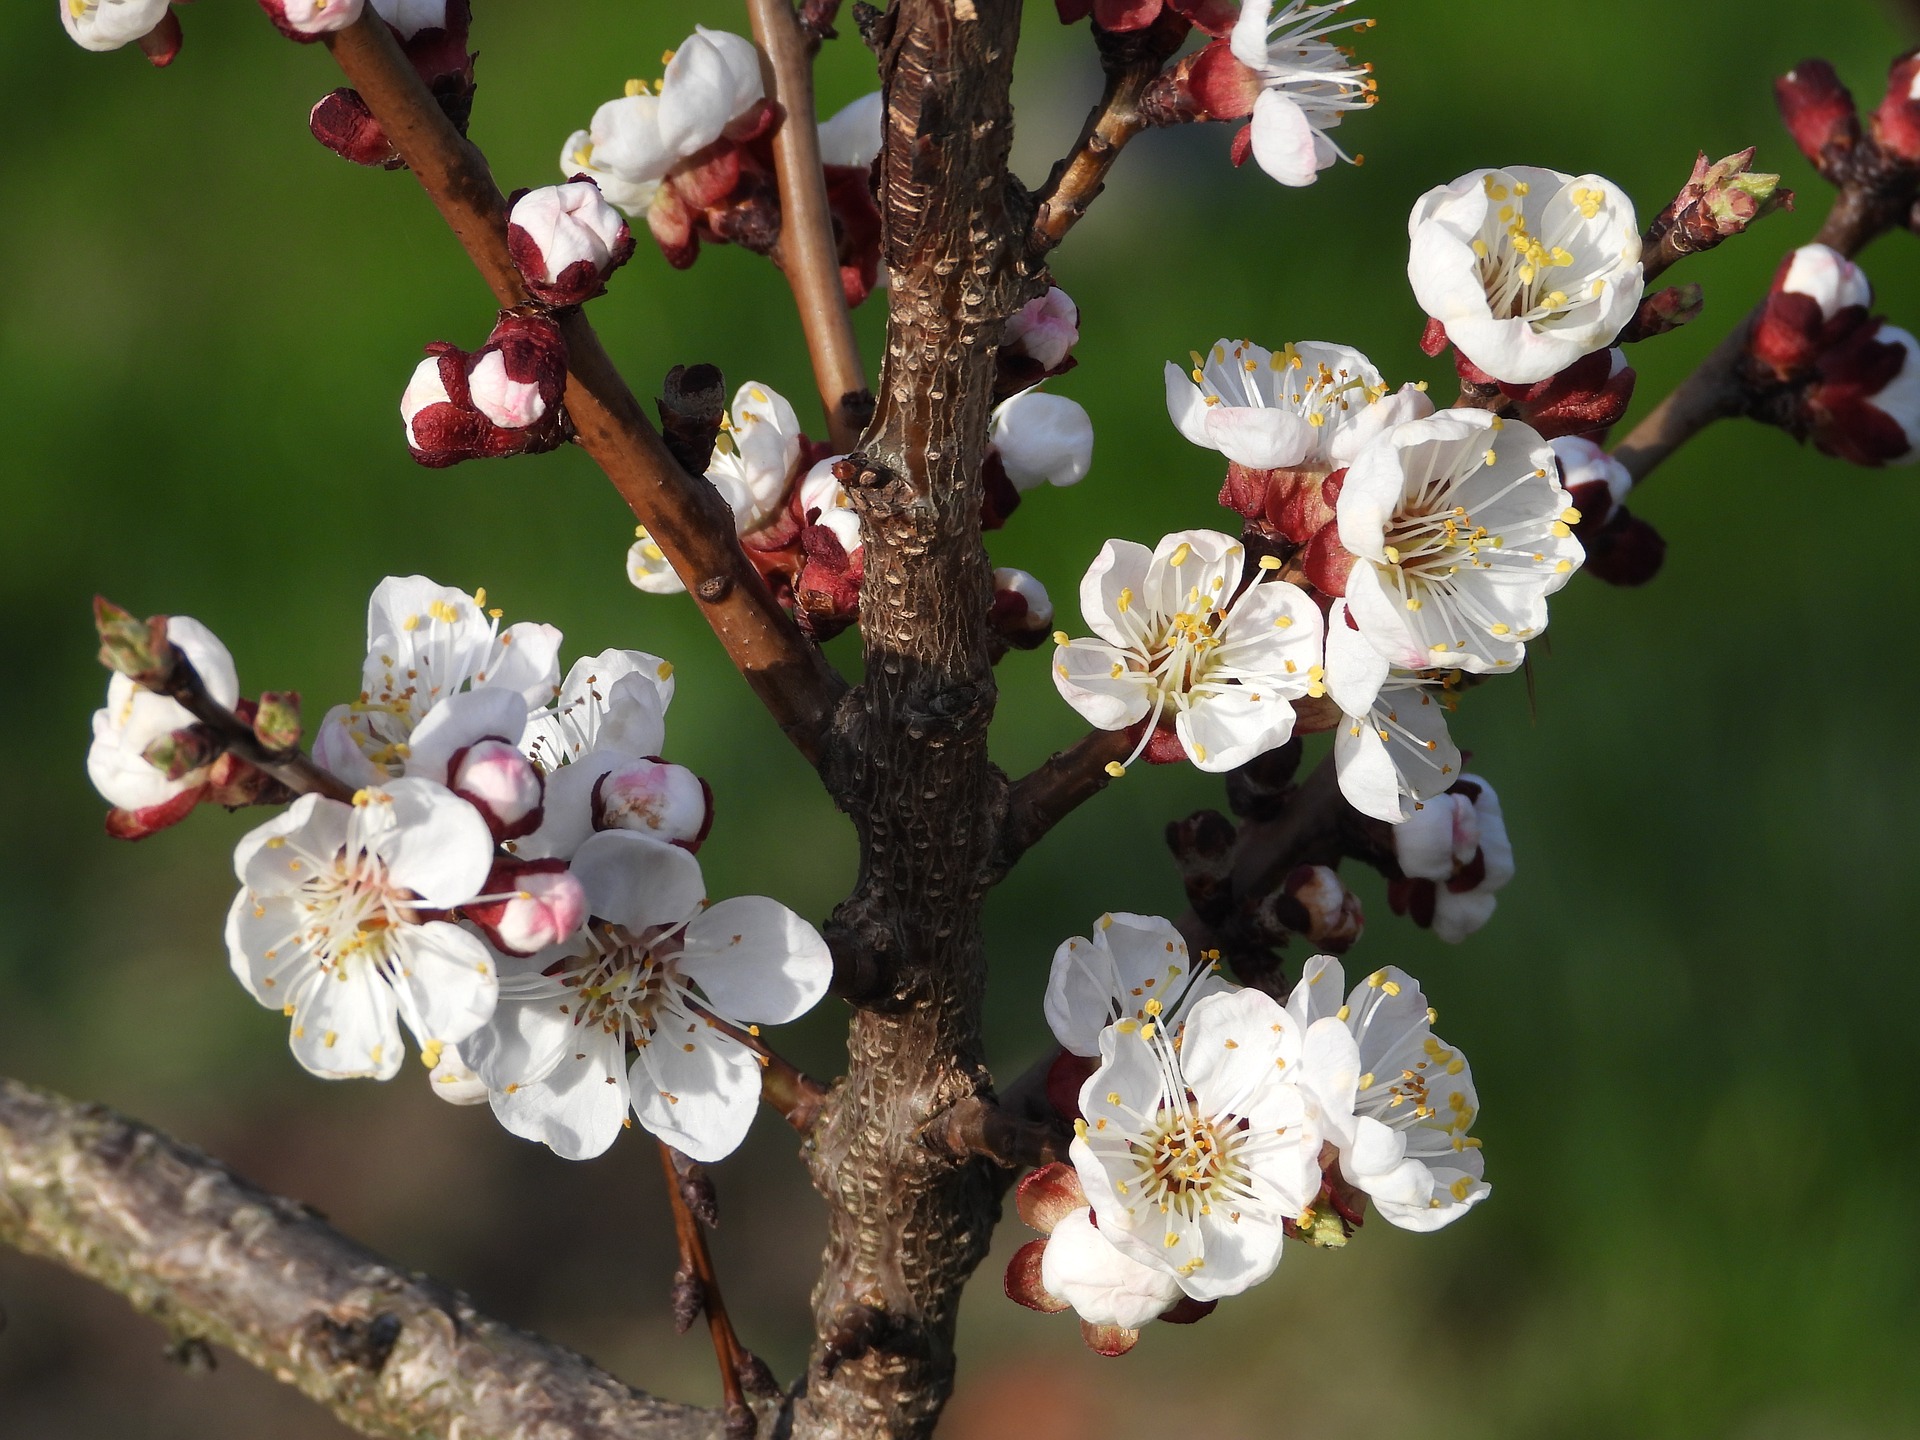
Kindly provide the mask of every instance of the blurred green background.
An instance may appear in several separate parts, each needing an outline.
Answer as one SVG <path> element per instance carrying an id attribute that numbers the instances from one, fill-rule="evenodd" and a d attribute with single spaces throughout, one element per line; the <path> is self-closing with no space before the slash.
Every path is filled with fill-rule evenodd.
<path id="1" fill-rule="evenodd" d="M 1474 692 L 1455 729 L 1504 798 L 1520 866 L 1491 927 L 1458 949 L 1392 918 L 1375 884 L 1359 964 L 1399 962 L 1419 975 L 1478 1074 L 1493 1200 L 1448 1232 L 1420 1237 L 1372 1224 L 1345 1253 L 1292 1253 L 1277 1280 L 1193 1330 L 1161 1326 L 1124 1362 L 1090 1356 L 1067 1319 L 1033 1316 L 1000 1298 L 997 1269 L 1024 1234 L 1012 1218 L 964 1311 L 961 1391 L 942 1433 L 963 1439 L 1041 1423 L 1059 1440 L 1161 1432 L 1347 1437 L 1881 1437 L 1920 1430 L 1913 1070 L 1917 674 L 1896 664 L 1914 628 L 1915 474 L 1846 470 L 1757 427 L 1721 426 L 1635 499 L 1672 542 L 1666 574 L 1642 592 L 1575 583 L 1539 656 L 1537 716 L 1518 681 Z M 81 762 L 104 677 L 93 662 L 88 597 L 202 617 L 233 647 L 246 689 L 299 688 L 314 714 L 355 688 L 366 593 L 383 574 L 421 571 L 566 630 L 570 655 L 620 643 L 664 652 L 680 667 L 668 752 L 712 779 L 721 822 L 704 856 L 713 893 L 768 892 L 820 918 L 851 881 L 851 839 L 685 602 L 638 596 L 621 575 L 632 519 L 580 452 L 429 473 L 408 462 L 394 407 L 423 342 L 480 343 L 493 313 L 483 288 L 409 177 L 349 168 L 307 138 L 306 108 L 337 81 L 322 50 L 285 44 L 240 0 L 186 8 L 187 50 L 169 73 L 68 45 L 46 0 L 0 15 L 4 429 L 0 574 L 14 677 L 0 702 L 7 817 L 0 839 L 0 1071 L 141 1115 L 324 1210 L 345 1230 L 670 1396 L 714 1396 L 706 1340 L 672 1335 L 665 1299 L 672 1252 L 651 1149 L 637 1137 L 578 1167 L 434 1100 L 413 1068 L 387 1086 L 312 1081 L 285 1054 L 284 1026 L 230 981 L 220 940 L 233 840 L 260 817 L 212 814 L 136 847 L 106 840 Z M 1058 258 L 1057 277 L 1083 307 L 1081 367 L 1056 386 L 1090 408 L 1100 434 L 1094 474 L 1076 490 L 1034 495 L 991 548 L 1049 583 L 1070 626 L 1076 578 L 1102 539 L 1217 523 L 1218 466 L 1165 423 L 1159 365 L 1225 334 L 1356 343 L 1393 379 L 1447 376 L 1414 348 L 1421 321 L 1403 280 L 1404 214 L 1421 190 L 1483 163 L 1602 170 L 1657 211 L 1693 159 L 1758 143 L 1803 205 L 1681 272 L 1708 285 L 1707 318 L 1636 353 L 1644 411 L 1760 292 L 1782 249 L 1813 234 L 1827 195 L 1773 120 L 1769 79 L 1808 54 L 1826 54 L 1869 103 L 1912 26 L 1871 0 L 1458 0 L 1373 8 L 1382 104 L 1341 133 L 1368 161 L 1294 192 L 1228 166 L 1224 129 L 1147 135 Z M 230 1359 L 208 1378 L 163 1363 L 160 1330 L 54 1268 L 0 1251 L 0 1433 L 12 1440 L 343 1435 L 333 1421 Z M 1059 829 L 991 901 L 993 1060 L 1012 1074 L 1044 1043 L 1039 1001 L 1051 949 L 1106 907 L 1176 913 L 1182 900 L 1158 836 L 1164 820 L 1219 801 L 1216 781 L 1171 767 L 1137 771 Z M 699 21 L 744 31 L 737 4 L 479 3 L 476 135 L 505 187 L 552 182 L 561 139 Z M 765 261 L 722 248 L 675 274 L 646 242 L 593 317 L 642 394 L 674 362 L 711 361 L 805 401 L 810 385 L 784 285 Z M 719 1260 L 746 1338 L 787 1378 L 801 1366 L 821 1218 L 786 1135 L 768 1122 L 721 1172 Z M 1089 42 L 1033 3 L 1022 46 L 1016 167 L 1033 184 L 1070 140 L 1099 81 Z M 1079 733 L 1035 655 L 1004 663 L 996 753 L 1016 773 Z M 1902 234 L 1865 257 L 1890 315 L 1920 322 L 1920 255 Z M 872 89 L 872 64 L 849 29 L 820 61 L 824 106 Z M 784 1040 L 797 1059 L 829 1072 L 842 1019 L 833 1003 Z M 883 318 L 877 301 L 857 317 L 871 357 Z"/>

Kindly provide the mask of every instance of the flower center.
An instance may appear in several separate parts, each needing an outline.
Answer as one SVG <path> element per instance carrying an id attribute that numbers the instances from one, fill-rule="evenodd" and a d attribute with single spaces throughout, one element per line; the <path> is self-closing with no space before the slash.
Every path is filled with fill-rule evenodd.
<path id="1" fill-rule="evenodd" d="M 683 1011 L 686 988 L 674 965 L 680 949 L 677 928 L 639 937 L 622 927 L 595 920 L 587 929 L 588 953 L 560 960 L 546 972 L 578 996 L 572 1012 L 575 1025 L 596 1028 L 641 1048 L 649 1044 L 661 1025 L 662 1014 Z"/>
<path id="2" fill-rule="evenodd" d="M 396 928 L 411 922 L 413 894 L 391 883 L 384 863 L 375 856 L 349 847 L 328 860 L 308 863 L 310 872 L 302 884 L 299 904 L 305 920 L 301 935 L 322 969 L 342 973 L 349 962 L 360 957 L 379 970 L 385 969 L 393 952 Z"/>
<path id="3" fill-rule="evenodd" d="M 1579 283 L 1578 277 L 1551 272 L 1571 270 L 1576 260 L 1562 243 L 1572 237 L 1582 219 L 1592 219 L 1605 201 L 1603 191 L 1580 186 L 1571 193 L 1575 208 L 1556 235 L 1545 241 L 1529 232 L 1521 200 L 1530 192 L 1529 183 L 1516 180 L 1510 188 L 1489 175 L 1482 181 L 1490 206 L 1480 237 L 1472 242 L 1479 277 L 1496 318 L 1521 318 L 1535 325 L 1561 316 L 1594 300 L 1604 291 L 1604 281 L 1596 277 L 1588 284 Z"/>
<path id="4" fill-rule="evenodd" d="M 1247 1194 L 1245 1167 L 1235 1157 L 1245 1140 L 1241 1128 L 1225 1128 L 1191 1109 L 1164 1107 L 1139 1138 L 1129 1141 L 1135 1172 L 1135 1182 L 1142 1197 L 1165 1213 L 1176 1209 L 1188 1218 L 1211 1212 L 1211 1202 L 1223 1196 L 1242 1200 Z"/>

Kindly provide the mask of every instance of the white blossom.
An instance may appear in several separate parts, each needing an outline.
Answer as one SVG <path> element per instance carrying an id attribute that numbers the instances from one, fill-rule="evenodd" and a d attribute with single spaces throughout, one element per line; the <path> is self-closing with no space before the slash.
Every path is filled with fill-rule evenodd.
<path id="1" fill-rule="evenodd" d="M 1426 314 L 1445 325 L 1448 338 L 1470 362 L 1498 381 L 1527 385 L 1545 380 L 1587 354 L 1610 346 L 1637 310 L 1642 297 L 1641 233 L 1630 198 L 1616 184 L 1596 175 L 1569 176 L 1553 170 L 1520 166 L 1474 171 L 1423 196 L 1411 212 L 1408 278 Z"/>
<path id="2" fill-rule="evenodd" d="M 831 529 L 849 557 L 863 547 L 858 516 L 844 487 L 833 472 L 835 465 L 848 457 L 837 455 L 826 457 L 811 467 L 801 482 L 798 491 L 799 507 L 802 517 L 813 516 L 813 522 Z"/>
<path id="3" fill-rule="evenodd" d="M 1190 373 L 1170 361 L 1164 369 L 1169 416 L 1186 439 L 1251 469 L 1316 468 L 1331 470 L 1348 464 L 1368 442 L 1395 425 L 1433 413 L 1423 384 L 1408 384 L 1394 392 L 1364 354 L 1346 345 L 1301 341 L 1274 352 L 1248 341 L 1222 339 L 1204 357 L 1194 351 Z"/>
<path id="4" fill-rule="evenodd" d="M 58 0 L 62 22 L 69 36 L 84 49 L 97 52 L 111 51 L 142 39 L 166 18 L 171 0 Z"/>
<path id="5" fill-rule="evenodd" d="M 1396 668 L 1351 625 L 1345 600 L 1335 600 L 1327 618 L 1325 681 L 1328 696 L 1341 708 L 1343 720 L 1335 732 L 1334 756 L 1341 792 L 1359 812 L 1397 825 L 1456 781 L 1462 756 L 1450 737 L 1445 715 L 1452 704 L 1445 685 L 1452 672 L 1421 672 Z"/>
<path id="6" fill-rule="evenodd" d="M 1853 307 L 1865 308 L 1871 305 L 1873 297 L 1871 284 L 1862 268 L 1832 248 L 1820 243 L 1813 243 L 1798 248 L 1793 252 L 1777 288 L 1780 292 L 1807 296 L 1818 306 L 1823 320 L 1831 320 L 1843 309 Z"/>
<path id="7" fill-rule="evenodd" d="M 306 1069 L 325 1078 L 392 1078 L 403 1060 L 397 1018 L 413 1032 L 429 1065 L 438 1063 L 440 1047 L 467 1038 L 489 1019 L 498 993 L 491 952 L 474 934 L 446 920 L 421 918 L 421 911 L 446 911 L 479 897 L 493 860 L 494 842 L 477 810 L 439 785 L 420 779 L 403 779 L 360 792 L 351 805 L 309 793 L 240 841 L 234 867 L 243 887 L 228 915 L 226 935 L 233 972 L 258 1002 L 290 1017 L 292 1053 Z"/>
<path id="8" fill-rule="evenodd" d="M 1135 1330 L 1164 1313 L 1183 1297 L 1179 1281 L 1162 1269 L 1142 1263 L 1110 1242 L 1094 1222 L 1089 1206 L 1071 1210 L 1058 1221 L 1046 1241 L 1041 1260 L 1041 1282 L 1046 1291 L 1069 1304 L 1085 1323 Z"/>
<path id="9" fill-rule="evenodd" d="M 1414 918 L 1448 943 L 1458 943 L 1487 923 L 1497 907 L 1496 894 L 1514 877 L 1514 857 L 1497 793 L 1483 777 L 1469 773 L 1459 776 L 1452 791 L 1430 800 L 1393 831 L 1396 859 L 1415 891 L 1412 907 Z"/>
<path id="10" fill-rule="evenodd" d="M 1232 988 L 1215 974 L 1210 961 L 1193 968 L 1185 940 L 1170 922 L 1160 917 L 1120 912 L 1101 915 L 1090 937 L 1072 936 L 1056 948 L 1044 1002 L 1044 1013 L 1057 1041 L 1070 1053 L 1088 1058 L 1099 1057 L 1102 1031 L 1122 1019 L 1155 1020 L 1176 1033 L 1190 1007 L 1205 996 Z"/>
<path id="11" fill-rule="evenodd" d="M 1050 371 L 1061 365 L 1079 339 L 1079 311 L 1071 298 L 1057 286 L 1050 286 L 1045 294 L 1027 302 L 1008 320 L 1002 343 L 1002 350 L 1026 355 L 1044 370 Z"/>
<path id="12" fill-rule="evenodd" d="M 622 830 L 592 835 L 571 861 L 595 917 L 578 939 L 522 961 L 504 958 L 500 1006 L 493 1023 L 462 1046 L 462 1057 L 488 1086 L 495 1115 L 510 1132 L 544 1143 L 566 1159 L 588 1158 L 603 1152 L 620 1132 L 629 1108 L 645 1129 L 698 1161 L 717 1161 L 739 1146 L 759 1104 L 760 1062 L 753 1050 L 713 1020 L 740 1027 L 793 1020 L 824 996 L 833 968 L 825 943 L 803 919 L 771 899 L 744 896 L 707 907 L 698 863 L 686 850 Z"/>
<path id="13" fill-rule="evenodd" d="M 1294 1082 L 1302 1057 L 1300 1028 L 1286 1010 L 1261 991 L 1249 989 L 1205 997 L 1191 1008 L 1177 1039 L 1158 1023 L 1123 1019 L 1102 1034 L 1101 1063 L 1079 1094 L 1083 1116 L 1069 1153 L 1105 1238 L 1136 1260 L 1173 1277 L 1186 1295 L 1202 1302 L 1241 1292 L 1270 1275 L 1279 1262 L 1286 1222 L 1299 1218 L 1319 1192 L 1321 1135 L 1312 1099 Z"/>
<path id="14" fill-rule="evenodd" d="M 1226 771 L 1291 739 L 1295 721 L 1293 701 L 1321 689 L 1322 618 L 1311 597 L 1292 583 L 1258 577 L 1241 590 L 1244 547 L 1227 534 L 1193 529 L 1169 535 L 1152 551 L 1132 541 L 1112 540 L 1105 545 L 1080 585 L 1083 617 L 1098 638 L 1061 640 L 1054 664 L 1055 683 L 1066 702 L 1098 729 L 1117 730 L 1147 720 L 1136 758 L 1164 717 L 1170 716 L 1182 750 L 1201 770 Z"/>
<path id="15" fill-rule="evenodd" d="M 1578 436 L 1563 436 L 1550 442 L 1559 465 L 1563 485 L 1578 504 L 1587 504 L 1582 496 L 1588 493 L 1605 494 L 1608 509 L 1623 502 L 1633 485 L 1632 474 L 1602 446 L 1587 438 Z M 1597 484 L 1601 487 L 1600 492 L 1587 492 L 1582 488 Z"/>
<path id="16" fill-rule="evenodd" d="M 745 537 L 772 523 L 783 510 L 793 471 L 802 453 L 804 434 L 792 404 L 771 388 L 750 380 L 739 387 L 726 416 L 705 476 L 731 507 L 737 534 Z M 641 526 L 627 556 L 628 580 L 647 594 L 683 594 L 685 587 L 645 528 Z"/>
<path id="17" fill-rule="evenodd" d="M 329 711 L 315 737 L 315 759 L 352 785 L 365 785 L 403 774 L 415 728 L 443 700 L 470 687 L 490 685 L 516 691 L 530 708 L 548 703 L 555 693 L 560 632 L 552 626 L 526 621 L 501 629 L 499 610 L 484 610 L 484 590 L 474 597 L 417 575 L 384 579 L 371 596 L 368 615 L 368 656 L 363 666 L 360 698 Z"/>
<path id="18" fill-rule="evenodd" d="M 1553 451 L 1532 428 L 1473 409 L 1454 409 L 1397 427 L 1367 447 L 1350 466 L 1335 507 L 1341 544 L 1358 558 L 1345 588 L 1350 613 L 1367 640 L 1398 669 L 1457 668 L 1480 674 L 1518 666 L 1528 640 L 1547 627 L 1547 598 L 1561 587 L 1585 556 L 1570 527 L 1580 518 L 1559 478 Z"/>
<path id="19" fill-rule="evenodd" d="M 195 770 L 173 781 L 143 757 L 148 746 L 174 731 L 197 723 L 193 715 L 175 700 L 146 689 L 118 672 L 109 678 L 106 705 L 92 716 L 92 740 L 86 760 L 89 780 L 109 804 L 133 812 L 165 804 L 200 786 L 206 780 L 206 770 Z M 167 638 L 183 652 L 213 699 L 230 711 L 238 700 L 238 676 L 230 652 L 208 628 L 188 616 L 171 616 L 167 623 Z"/>
<path id="20" fill-rule="evenodd" d="M 1367 1194 L 1383 1217 L 1400 1228 L 1429 1232 L 1450 1223 L 1489 1194 L 1479 1142 L 1468 1134 L 1478 1114 L 1477 1096 L 1465 1057 L 1432 1034 L 1435 1015 L 1414 979 L 1394 966 L 1372 973 L 1343 998 L 1344 973 L 1337 959 L 1322 955 L 1309 960 L 1286 1008 L 1305 1035 L 1301 1082 L 1313 1092 L 1346 1181 Z"/>
<path id="21" fill-rule="evenodd" d="M 1349 52 L 1325 38 L 1343 29 L 1365 27 L 1373 22 L 1337 18 L 1353 0 L 1313 4 L 1303 0 L 1285 0 L 1276 15 L 1274 0 L 1245 0 L 1229 40 L 1232 55 L 1256 74 L 1261 88 L 1250 119 L 1252 156 L 1269 176 L 1288 186 L 1307 186 L 1338 159 L 1353 160 L 1325 133 L 1340 124 L 1346 112 L 1370 107 L 1376 100 L 1370 65 L 1355 62 Z"/>
<path id="22" fill-rule="evenodd" d="M 1021 493 L 1045 483 L 1061 488 L 1078 483 L 1090 471 L 1094 441 L 1093 425 L 1085 409 L 1070 399 L 1030 388 L 1005 400 L 994 408 L 991 440 L 1009 480 Z"/>
<path id="23" fill-rule="evenodd" d="M 873 91 L 855 100 L 818 125 L 818 138 L 821 161 L 825 165 L 857 169 L 868 169 L 881 149 L 883 120 L 885 109 L 883 92 Z"/>

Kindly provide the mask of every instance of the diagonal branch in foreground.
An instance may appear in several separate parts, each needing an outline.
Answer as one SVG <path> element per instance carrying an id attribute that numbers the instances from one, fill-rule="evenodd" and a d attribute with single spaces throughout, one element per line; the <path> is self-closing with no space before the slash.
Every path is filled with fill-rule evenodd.
<path id="1" fill-rule="evenodd" d="M 464 1436 L 479 1440 L 716 1440 L 726 1432 L 719 1413 L 661 1402 L 624 1384 L 571 1350 L 476 1313 L 464 1297 L 430 1279 L 399 1269 L 330 1228 L 302 1205 L 264 1193 L 188 1146 L 110 1112 L 0 1078 L 0 1240 L 108 1286 L 176 1333 L 217 1343 L 329 1408 L 342 1422 L 370 1436 Z"/>
<path id="2" fill-rule="evenodd" d="M 594 458 L 667 557 L 738 668 L 794 744 L 811 760 L 844 684 L 778 603 L 737 542 L 728 507 L 710 485 L 683 470 L 648 420 L 582 312 L 575 308 L 555 313 L 569 347 L 569 373 L 565 402 L 582 447 Z M 462 244 L 502 307 L 527 304 L 528 295 L 506 247 L 506 204 L 481 153 L 454 129 L 377 14 L 370 9 L 357 24 L 325 36 L 327 47 Z"/>

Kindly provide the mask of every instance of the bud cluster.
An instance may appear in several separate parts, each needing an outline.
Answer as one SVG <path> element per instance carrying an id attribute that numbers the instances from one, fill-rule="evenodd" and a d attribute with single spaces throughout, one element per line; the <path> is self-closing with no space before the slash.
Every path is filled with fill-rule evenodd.
<path id="1" fill-rule="evenodd" d="M 562 444 L 567 432 L 563 400 L 567 370 L 567 348 L 559 326 L 545 316 L 504 313 L 482 348 L 470 353 L 444 341 L 431 344 L 401 398 L 400 408 L 409 449 L 417 463 L 438 469 L 465 460 L 544 452 Z"/>
<path id="2" fill-rule="evenodd" d="M 470 0 L 371 0 L 372 7 L 388 26 L 400 48 L 447 118 L 462 135 L 466 134 L 476 89 L 475 55 L 468 50 L 471 17 Z M 317 141 L 336 154 L 356 164 L 394 169 L 405 164 L 358 91 L 342 87 L 321 98 L 309 115 L 309 129 Z M 293 31 L 295 38 L 314 38 L 315 32 Z"/>

